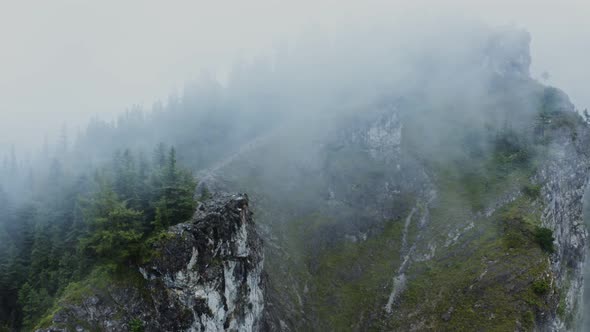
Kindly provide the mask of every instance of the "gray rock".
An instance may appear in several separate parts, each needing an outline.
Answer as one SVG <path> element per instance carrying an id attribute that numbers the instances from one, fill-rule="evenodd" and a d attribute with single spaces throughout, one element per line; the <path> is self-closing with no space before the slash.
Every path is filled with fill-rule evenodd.
<path id="1" fill-rule="evenodd" d="M 259 329 L 264 308 L 263 269 L 262 241 L 256 232 L 246 194 L 216 194 L 209 200 L 199 205 L 191 222 L 179 224 L 169 228 L 166 234 L 153 245 L 154 259 L 139 268 L 145 282 L 142 287 L 114 286 L 105 293 L 101 292 L 85 297 L 78 303 L 66 305 L 53 316 L 53 326 L 38 332 L 63 331 L 129 331 L 132 323 L 141 322 L 145 331 L 255 331 Z"/>
<path id="2" fill-rule="evenodd" d="M 450 307 L 448 311 L 441 315 L 441 318 L 445 321 L 449 321 L 454 310 L 454 307 Z"/>

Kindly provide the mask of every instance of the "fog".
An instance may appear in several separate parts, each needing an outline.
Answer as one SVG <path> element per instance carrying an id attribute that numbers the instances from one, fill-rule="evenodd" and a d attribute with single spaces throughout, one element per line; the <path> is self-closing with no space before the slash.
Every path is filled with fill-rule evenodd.
<path id="1" fill-rule="evenodd" d="M 158 1 L 89 1 L 57 0 L 53 1 L 13 2 L 3 1 L 0 12 L 0 38 L 2 42 L 0 58 L 0 146 L 5 150 L 8 145 L 38 146 L 46 134 L 53 140 L 65 122 L 72 132 L 78 126 L 84 127 L 89 118 L 96 115 L 107 119 L 135 104 L 150 106 L 155 101 L 182 90 L 185 82 L 197 77 L 206 71 L 223 81 L 233 63 L 272 53 L 311 31 L 326 33 L 347 28 L 359 23 L 410 21 L 429 17 L 435 21 L 440 17 L 454 16 L 483 21 L 492 25 L 514 25 L 526 28 L 532 35 L 532 77 L 548 77 L 548 82 L 565 90 L 580 110 L 590 106 L 590 95 L 585 87 L 590 68 L 585 64 L 590 50 L 587 38 L 590 33 L 590 5 L 581 1 L 477 1 L 450 1 L 443 4 L 438 1 L 368 1 L 343 3 L 339 1 L 301 1 L 286 3 L 281 1 L 259 0 L 246 3 L 193 1 L 170 1 L 164 5 Z"/>
<path id="2" fill-rule="evenodd" d="M 136 237 L 119 242 L 124 246 L 145 239 L 166 226 L 183 221 L 194 212 L 195 197 L 201 199 L 218 189 L 251 194 L 257 220 L 270 243 L 286 250 L 269 250 L 269 282 L 296 287 L 305 298 L 293 312 L 321 308 L 344 315 L 332 321 L 352 327 L 344 310 L 348 303 L 321 296 L 341 291 L 338 280 L 356 279 L 351 273 L 371 273 L 380 277 L 361 288 L 389 295 L 386 304 L 375 296 L 362 294 L 389 315 L 392 311 L 405 285 L 412 264 L 432 260 L 432 271 L 456 271 L 444 259 L 479 259 L 472 274 L 498 283 L 500 273 L 521 273 L 524 287 L 540 278 L 524 265 L 548 261 L 544 248 L 526 217 L 540 219 L 531 209 L 505 218 L 499 207 L 510 207 L 512 195 L 537 210 L 541 193 L 538 166 L 567 152 L 575 153 L 576 167 L 583 168 L 587 123 L 575 115 L 563 88 L 580 111 L 590 106 L 590 94 L 586 89 L 590 5 L 578 2 L 531 1 L 365 1 L 361 2 L 256 0 L 247 3 L 192 1 L 103 1 L 57 0 L 49 1 L 3 3 L 0 14 L 0 285 L 8 290 L 0 303 L 0 327 L 29 326 L 61 296 L 63 287 L 80 280 L 98 263 L 79 250 L 97 220 L 111 220 L 86 207 L 91 201 L 100 202 L 102 189 L 113 203 L 142 211 L 141 220 L 121 224 L 138 228 Z M 369 239 L 382 242 L 356 257 L 355 267 L 333 275 L 319 269 L 321 255 L 352 238 L 356 246 Z M 43 258 L 45 238 L 66 245 L 55 250 L 56 267 L 17 261 L 19 256 Z M 162 222 L 167 202 L 184 202 L 188 212 Z M 531 247 L 502 269 L 491 266 L 522 245 Z M 278 302 L 298 306 L 288 291 L 277 288 Z M 307 282 L 290 272 L 291 267 L 314 276 L 308 290 Z M 435 320 L 449 321 L 440 312 L 454 313 L 446 305 L 437 309 Z M 460 238 L 479 231 L 483 242 Z M 382 260 L 378 273 L 372 273 L 373 258 Z M 30 299 L 26 310 L 16 306 L 23 298 Z M 554 195 L 573 196 L 565 187 Z M 568 257 L 571 264 L 584 264 L 578 257 Z M 33 302 L 35 291 L 47 300 Z M 391 225 L 394 233 L 378 239 Z M 52 283 L 38 288 L 41 277 Z M 572 239 L 586 235 L 569 230 Z M 289 270 L 271 269 L 278 262 Z M 299 223 L 314 229 L 299 231 Z M 87 265 L 73 265 L 79 257 Z M 414 314 L 397 317 L 412 320 Z M 473 257 L 461 256 L 474 250 Z"/>

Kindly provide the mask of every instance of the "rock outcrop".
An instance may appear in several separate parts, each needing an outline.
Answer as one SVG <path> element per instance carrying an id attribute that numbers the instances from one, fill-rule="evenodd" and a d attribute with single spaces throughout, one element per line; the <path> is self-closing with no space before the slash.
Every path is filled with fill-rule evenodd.
<path id="1" fill-rule="evenodd" d="M 551 257 L 551 267 L 557 288 L 562 291 L 559 306 L 562 315 L 555 314 L 550 321 L 548 329 L 557 331 L 570 330 L 581 321 L 582 311 L 582 298 L 584 287 L 584 267 L 586 258 L 587 238 L 587 230 L 584 224 L 583 202 L 590 175 L 590 133 L 586 127 L 555 132 L 553 145 L 548 154 L 548 160 L 537 174 L 536 180 L 544 184 L 541 191 L 541 198 L 545 207 L 542 217 L 543 225 L 551 229 L 554 235 L 555 252 Z M 577 136 L 572 139 L 573 132 Z"/>
<path id="2" fill-rule="evenodd" d="M 53 316 L 51 326 L 39 331 L 88 331 L 92 330 L 119 331 L 141 330 L 146 331 L 258 331 L 264 307 L 262 242 L 255 229 L 246 195 L 215 194 L 210 200 L 200 203 L 192 220 L 171 227 L 157 238 L 152 245 L 152 258 L 138 269 L 143 277 L 134 284 L 114 284 L 82 297 L 80 301 L 64 304 Z"/>

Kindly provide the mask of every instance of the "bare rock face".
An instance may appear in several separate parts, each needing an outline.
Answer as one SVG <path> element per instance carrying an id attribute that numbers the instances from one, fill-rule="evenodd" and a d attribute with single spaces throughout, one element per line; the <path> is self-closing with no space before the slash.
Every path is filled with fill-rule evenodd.
<path id="1" fill-rule="evenodd" d="M 152 244 L 153 258 L 139 269 L 144 279 L 136 286 L 113 285 L 110 289 L 85 297 L 78 303 L 66 305 L 53 316 L 53 326 L 39 331 L 87 331 L 91 330 L 128 331 L 135 325 L 146 331 L 258 331 L 264 307 L 264 298 L 262 276 L 263 264 L 262 241 L 256 232 L 246 195 L 217 194 L 199 205 L 192 221 L 172 226 Z"/>
<path id="2" fill-rule="evenodd" d="M 247 195 L 219 195 L 199 206 L 193 223 L 180 224 L 173 227 L 168 232 L 169 237 L 154 245 L 157 253 L 162 253 L 140 271 L 149 282 L 150 288 L 155 292 L 164 288 L 166 294 L 165 301 L 189 313 L 192 321 L 186 330 L 191 331 L 223 331 L 228 330 L 251 331 L 257 329 L 263 309 L 263 292 L 261 285 L 262 263 L 262 243 L 255 231 L 248 205 Z"/>
<path id="3" fill-rule="evenodd" d="M 582 306 L 582 299 L 584 284 L 584 269 L 588 234 L 584 221 L 583 205 L 585 190 L 588 186 L 590 170 L 590 132 L 585 128 L 580 127 L 574 130 L 577 136 L 573 140 L 570 131 L 555 132 L 554 145 L 548 154 L 548 161 L 541 167 L 537 176 L 537 180 L 544 184 L 541 197 L 545 207 L 542 218 L 543 225 L 551 229 L 555 237 L 555 252 L 551 257 L 551 268 L 555 278 L 555 283 L 562 291 L 561 308 L 562 312 L 568 313 L 566 317 L 554 314 L 547 329 L 557 331 L 569 330 L 580 322 L 584 313 Z"/>

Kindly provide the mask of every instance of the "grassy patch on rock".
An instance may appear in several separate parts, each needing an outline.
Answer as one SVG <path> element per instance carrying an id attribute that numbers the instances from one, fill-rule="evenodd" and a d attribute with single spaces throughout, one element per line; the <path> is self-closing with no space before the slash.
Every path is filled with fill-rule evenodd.
<path id="1" fill-rule="evenodd" d="M 363 241 L 355 242 L 347 241 L 321 254 L 318 260 L 318 265 L 313 274 L 312 279 L 317 288 L 317 292 L 313 297 L 313 304 L 317 308 L 320 320 L 326 323 L 326 327 L 338 331 L 367 328 L 359 325 L 360 322 L 367 321 L 378 312 L 382 310 L 381 303 L 387 299 L 388 294 L 387 287 L 391 280 L 392 274 L 399 265 L 400 238 L 403 223 L 399 221 L 389 221 L 381 234 Z"/>
<path id="2" fill-rule="evenodd" d="M 41 319 L 38 323 L 35 329 L 46 328 L 53 325 L 54 326 L 74 329 L 74 327 L 61 326 L 59 323 L 54 324 L 54 317 L 62 311 L 67 309 L 72 306 L 82 305 L 83 301 L 91 296 L 96 296 L 108 300 L 110 297 L 110 292 L 116 288 L 126 288 L 138 290 L 142 296 L 148 296 L 143 277 L 137 271 L 126 268 L 116 266 L 112 264 L 96 266 L 91 273 L 83 280 L 76 282 L 71 282 L 65 289 L 60 297 Z M 93 327 L 87 322 L 79 322 L 79 325 L 93 330 Z"/>
<path id="3" fill-rule="evenodd" d="M 481 217 L 474 221 L 475 227 L 465 232 L 456 243 L 439 248 L 436 257 L 432 260 L 414 263 L 408 274 L 408 288 L 402 295 L 393 315 L 384 319 L 384 328 L 396 330 L 405 328 L 458 331 L 479 330 L 492 330 L 497 331 L 534 328 L 537 313 L 549 311 L 547 295 L 551 287 L 545 276 L 550 267 L 547 255 L 537 243 L 534 234 L 540 212 L 528 197 L 520 197 L 497 211 L 489 217 Z"/>

